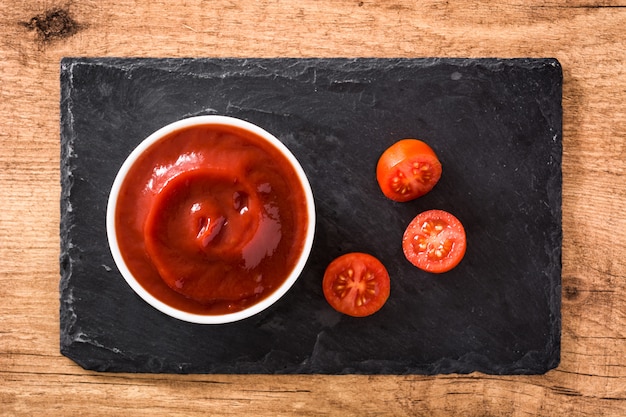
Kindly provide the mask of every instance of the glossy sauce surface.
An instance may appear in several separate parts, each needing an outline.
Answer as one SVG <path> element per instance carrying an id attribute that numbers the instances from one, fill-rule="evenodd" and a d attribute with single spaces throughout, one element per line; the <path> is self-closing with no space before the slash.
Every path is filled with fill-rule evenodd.
<path id="1" fill-rule="evenodd" d="M 296 173 L 287 160 L 274 146 L 252 133 L 228 126 L 202 125 L 175 131 L 149 147 L 131 168 L 120 190 L 115 218 L 118 243 L 126 264 L 140 284 L 156 298 L 173 307 L 196 314 L 220 314 L 238 311 L 265 298 L 284 282 L 296 264 L 304 245 L 307 223 L 306 198 Z"/>

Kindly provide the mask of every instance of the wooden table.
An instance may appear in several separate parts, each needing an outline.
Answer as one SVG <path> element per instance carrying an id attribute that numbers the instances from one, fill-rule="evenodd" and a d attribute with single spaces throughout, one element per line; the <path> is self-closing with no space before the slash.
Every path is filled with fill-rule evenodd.
<path id="1" fill-rule="evenodd" d="M 244 415 L 267 416 L 294 415 L 461 415 L 465 416 L 570 415 L 626 415 L 626 3 L 622 0 L 513 1 L 317 0 L 182 1 L 142 0 L 66 1 L 3 0 L 0 9 L 0 416 L 53 415 L 185 415 Z M 443 375 L 439 376 L 324 376 L 134 375 L 87 372 L 59 353 L 59 59 L 64 56 L 209 57 L 327 57 L 350 56 L 393 57 L 557 57 L 564 70 L 563 182 L 563 300 L 562 359 L 559 368 L 540 376 Z"/>

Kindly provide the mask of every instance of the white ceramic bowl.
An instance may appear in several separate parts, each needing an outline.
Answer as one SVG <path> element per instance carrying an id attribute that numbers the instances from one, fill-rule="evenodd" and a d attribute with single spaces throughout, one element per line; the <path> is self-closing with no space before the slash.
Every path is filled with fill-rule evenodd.
<path id="1" fill-rule="evenodd" d="M 313 196 L 309 182 L 305 173 L 300 164 L 287 147 L 274 136 L 263 129 L 255 125 L 240 119 L 224 116 L 211 115 L 187 118 L 167 125 L 152 134 L 137 146 L 122 165 L 114 181 L 108 200 L 106 223 L 109 246 L 114 260 L 121 274 L 131 288 L 145 301 L 158 310 L 172 317 L 188 322 L 203 324 L 219 324 L 228 323 L 244 319 L 256 314 L 268 308 L 281 298 L 295 283 L 302 271 L 309 256 L 313 241 L 316 221 Z M 129 170 L 144 151 L 153 144 L 169 134 L 180 129 L 194 126 L 207 124 L 224 125 L 247 130 L 269 142 L 285 156 L 296 172 L 305 194 L 308 221 L 304 245 L 296 264 L 288 278 L 271 294 L 257 303 L 250 306 L 240 311 L 219 315 L 203 315 L 186 312 L 171 306 L 158 299 L 146 290 L 137 280 L 130 271 L 123 258 L 118 244 L 115 223 L 115 214 L 120 188 L 126 177 Z"/>

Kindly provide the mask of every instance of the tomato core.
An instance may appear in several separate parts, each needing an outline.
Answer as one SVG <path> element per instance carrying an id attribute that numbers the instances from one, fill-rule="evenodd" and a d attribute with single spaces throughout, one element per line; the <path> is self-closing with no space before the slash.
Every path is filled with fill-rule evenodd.
<path id="1" fill-rule="evenodd" d="M 414 195 L 418 193 L 418 190 L 425 188 L 433 180 L 433 167 L 430 163 L 413 161 L 408 168 L 404 162 L 396 166 L 395 174 L 390 179 L 390 188 L 399 195 Z"/>
<path id="2" fill-rule="evenodd" d="M 369 302 L 376 293 L 376 282 L 374 281 L 375 277 L 371 271 L 367 270 L 355 277 L 354 269 L 350 268 L 349 269 L 339 274 L 336 279 L 332 287 L 334 294 L 340 298 L 351 297 L 354 301 L 355 305 L 359 307 Z"/>
<path id="3" fill-rule="evenodd" d="M 444 229 L 448 227 L 448 224 L 439 220 L 433 221 L 426 221 L 421 225 L 420 232 L 413 237 L 413 247 L 416 252 L 420 253 L 424 252 L 428 257 L 429 259 L 440 260 L 449 254 L 453 246 L 454 241 L 446 236 Z"/>

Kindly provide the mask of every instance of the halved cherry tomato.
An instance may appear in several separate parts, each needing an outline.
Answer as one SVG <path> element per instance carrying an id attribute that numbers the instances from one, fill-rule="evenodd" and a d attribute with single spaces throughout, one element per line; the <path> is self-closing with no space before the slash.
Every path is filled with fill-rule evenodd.
<path id="1" fill-rule="evenodd" d="M 422 141 L 415 139 L 402 139 L 385 150 L 379 159 L 376 170 L 377 180 L 384 195 L 393 201 L 404 202 L 409 201 L 424 195 L 430 191 L 440 179 L 442 171 L 441 164 L 432 148 Z"/>
<path id="2" fill-rule="evenodd" d="M 464 228 L 460 221 L 454 215 L 442 210 L 430 210 L 419 214 L 410 222 L 404 234 L 402 243 L 405 256 L 413 265 L 427 272 L 438 273 L 446 272 L 457 266 L 464 256 L 466 249 L 466 236 Z"/>
<path id="3" fill-rule="evenodd" d="M 382 263 L 374 256 L 364 253 L 355 252 L 340 256 L 330 263 L 325 272 L 323 280 L 323 290 L 325 297 L 330 305 L 339 312 L 355 317 L 362 317 L 370 315 L 379 310 L 385 303 L 389 296 L 390 290 L 390 280 L 388 272 Z"/>

